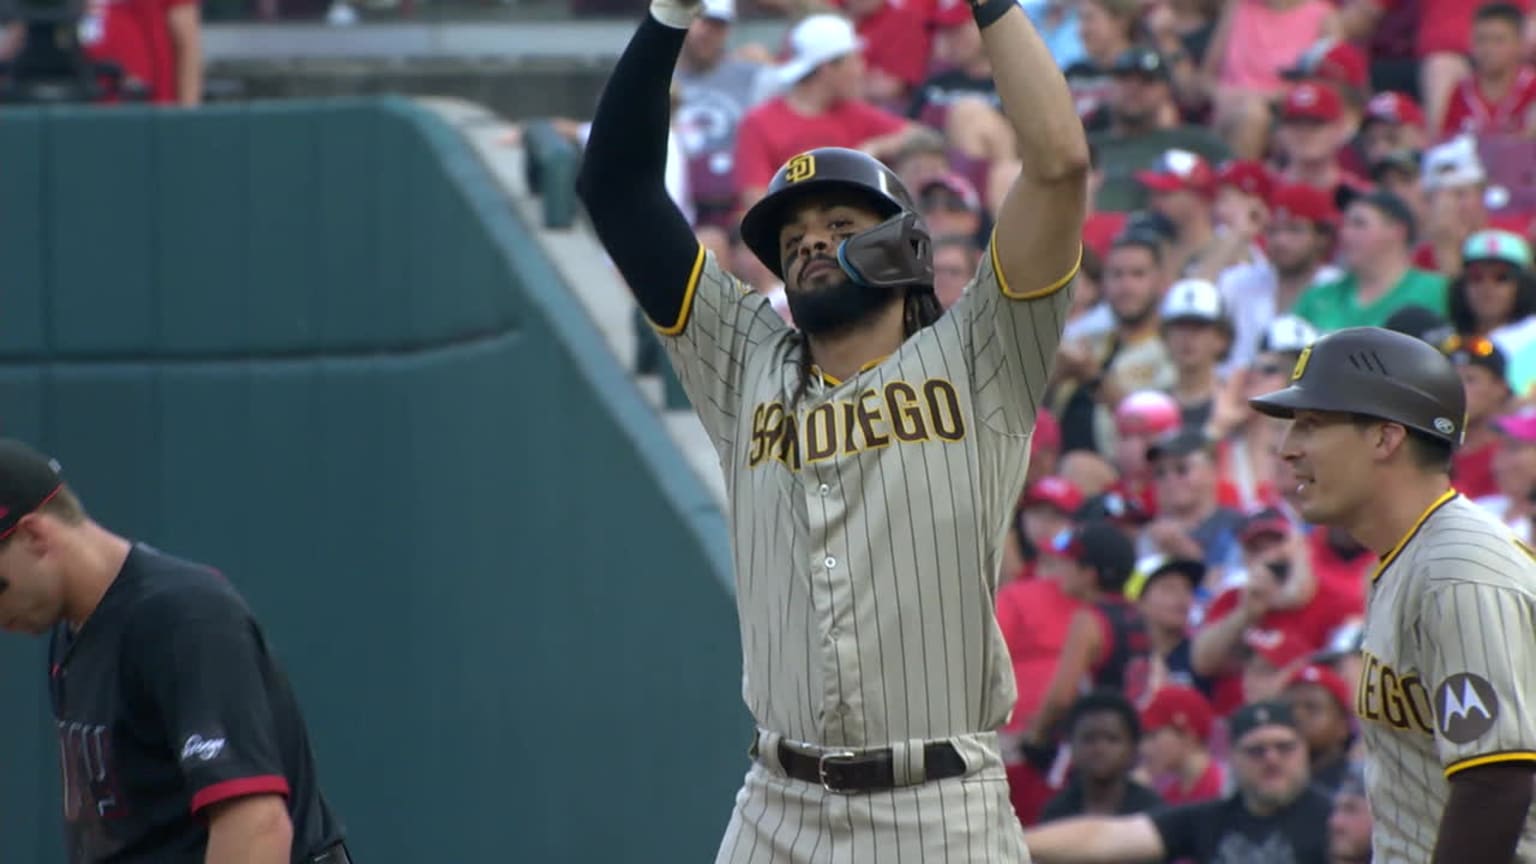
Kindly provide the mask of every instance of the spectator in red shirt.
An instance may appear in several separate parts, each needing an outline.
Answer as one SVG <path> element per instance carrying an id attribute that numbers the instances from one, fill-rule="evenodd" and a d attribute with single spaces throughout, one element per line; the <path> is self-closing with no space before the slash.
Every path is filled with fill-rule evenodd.
<path id="1" fill-rule="evenodd" d="M 1108 689 L 1124 693 L 1134 702 L 1144 695 L 1150 674 L 1150 651 L 1140 610 L 1128 601 L 1123 591 L 1135 568 L 1135 549 L 1126 534 L 1108 521 L 1093 521 L 1058 535 L 1051 543 L 1052 552 L 1071 559 L 1073 565 L 1063 584 L 1064 590 L 1084 603 L 1074 614 L 1044 696 L 1024 726 L 1024 745 L 1040 747 L 1057 739 L 1058 724 L 1084 689 Z"/>
<path id="2" fill-rule="evenodd" d="M 1330 628 L 1329 642 L 1333 641 L 1355 624 L 1364 611 L 1368 578 L 1377 560 L 1375 553 L 1363 546 L 1347 532 L 1336 527 L 1320 528 L 1309 530 L 1306 541 L 1308 558 L 1317 586 L 1319 599 L 1314 602 L 1329 610 L 1325 617 L 1324 626 Z"/>
<path id="3" fill-rule="evenodd" d="M 1141 712 L 1143 735 L 1141 750 L 1143 765 L 1153 780 L 1153 787 L 1166 804 L 1172 806 L 1221 798 L 1226 790 L 1226 773 L 1221 763 L 1212 757 L 1208 746 L 1214 719 L 1211 707 L 1203 695 L 1192 688 L 1174 685 L 1160 688 Z"/>
<path id="4" fill-rule="evenodd" d="M 1419 90 L 1429 128 L 1440 129 L 1445 119 L 1450 98 L 1455 86 L 1469 74 L 1468 54 L 1476 51 L 1473 35 L 1475 16 L 1478 5 L 1472 0 L 1354 0 L 1344 17 L 1346 35 L 1351 38 L 1366 39 L 1371 37 L 1384 14 L 1405 13 L 1416 18 L 1414 54 L 1417 61 Z M 1515 7 L 1518 12 L 1528 4 L 1521 0 Z"/>
<path id="5" fill-rule="evenodd" d="M 1493 461 L 1499 445 L 1499 436 L 1491 424 L 1494 419 L 1505 413 L 1512 396 L 1507 379 L 1507 361 L 1503 352 L 1487 337 L 1464 338 L 1453 335 L 1442 348 L 1457 367 L 1466 395 L 1466 418 L 1463 442 L 1452 457 L 1452 480 L 1458 491 L 1472 499 L 1497 494 L 1498 489 L 1493 470 Z"/>
<path id="6" fill-rule="evenodd" d="M 1026 752 L 1020 745 L 1026 724 L 1038 710 L 1066 639 L 1069 625 L 1083 601 L 1064 590 L 1063 583 L 1075 565 L 1047 545 L 1042 549 L 1033 579 L 1017 579 L 1004 584 L 997 593 L 996 612 L 999 629 L 1009 650 L 1018 696 L 1008 722 L 998 733 L 1013 807 L 1023 824 L 1033 824 L 1046 801 L 1055 793 L 1046 775 L 1054 758 L 1054 748 Z"/>
<path id="7" fill-rule="evenodd" d="M 891 111 L 901 111 L 907 106 L 912 92 L 924 79 L 928 71 L 931 52 L 931 40 L 925 13 L 912 4 L 894 0 L 842 0 L 843 9 L 852 19 L 861 42 L 861 51 L 867 71 L 865 78 L 863 96 L 870 102 Z"/>
<path id="8" fill-rule="evenodd" d="M 78 28 L 82 47 L 93 61 L 117 63 L 125 76 L 146 87 L 153 103 L 197 106 L 202 102 L 204 77 L 200 7 L 194 0 L 87 0 Z"/>
<path id="9" fill-rule="evenodd" d="M 1407 151 L 1422 151 L 1428 144 L 1422 110 L 1412 98 L 1404 94 L 1389 91 L 1376 94 L 1366 104 L 1360 135 L 1360 149 L 1366 166 L 1374 166 L 1392 154 Z"/>
<path id="10" fill-rule="evenodd" d="M 1362 179 L 1348 174 L 1339 166 L 1338 153 L 1350 136 L 1351 130 L 1340 95 L 1333 86 L 1305 81 L 1290 88 L 1282 104 L 1275 140 L 1285 164 L 1281 179 L 1286 183 L 1307 185 L 1331 194 L 1342 184 L 1364 189 L 1368 184 Z"/>
<path id="11" fill-rule="evenodd" d="M 1481 136 L 1495 135 L 1536 134 L 1536 70 L 1523 61 L 1525 14 L 1519 6 L 1505 2 L 1494 2 L 1478 7 L 1472 27 L 1472 73 L 1457 83 L 1451 94 L 1440 132 L 1444 137 L 1465 133 Z"/>
<path id="12" fill-rule="evenodd" d="M 1292 672 L 1282 696 L 1290 705 L 1298 728 L 1308 748 L 1311 768 L 1311 782 L 1320 790 L 1331 797 L 1343 783 L 1349 771 L 1348 752 L 1352 737 L 1352 689 L 1335 671 L 1324 665 L 1310 664 Z"/>
<path id="13" fill-rule="evenodd" d="M 1269 508 L 1248 516 L 1238 532 L 1244 567 L 1242 575 L 1212 601 L 1192 643 L 1192 664 L 1196 674 L 1220 678 L 1212 697 L 1217 713 L 1225 714 L 1242 703 L 1242 687 L 1238 676 L 1247 657 L 1244 646 L 1255 638 L 1275 638 L 1270 633 L 1291 632 L 1305 653 L 1325 645 L 1334 630 L 1348 619 L 1350 612 L 1333 594 L 1320 592 L 1306 543 L 1279 509 Z"/>
<path id="14" fill-rule="evenodd" d="M 917 127 L 897 116 L 862 101 L 863 62 L 858 52 L 859 44 L 852 25 L 839 15 L 819 14 L 807 17 L 796 25 L 789 38 L 791 58 L 778 69 L 779 82 L 790 90 L 753 108 L 744 117 L 738 131 L 735 165 L 745 207 L 754 204 L 762 195 L 777 168 L 797 154 L 817 147 L 837 146 L 861 149 L 883 159 L 895 155 Z"/>

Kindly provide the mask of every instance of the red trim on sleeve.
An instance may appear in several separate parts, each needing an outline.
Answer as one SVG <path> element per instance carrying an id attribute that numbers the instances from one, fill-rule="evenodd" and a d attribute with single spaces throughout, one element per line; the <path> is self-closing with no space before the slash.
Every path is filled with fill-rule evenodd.
<path id="1" fill-rule="evenodd" d="M 290 793 L 290 787 L 285 778 L 275 775 L 264 775 L 223 781 L 201 789 L 194 796 L 191 802 L 191 811 L 194 815 L 211 805 L 231 799 L 264 794 L 277 794 L 286 798 Z"/>

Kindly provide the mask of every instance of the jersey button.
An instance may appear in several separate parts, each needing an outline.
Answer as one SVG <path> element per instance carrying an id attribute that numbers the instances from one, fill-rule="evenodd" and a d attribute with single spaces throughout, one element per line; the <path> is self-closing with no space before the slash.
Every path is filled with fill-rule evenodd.
<path id="1" fill-rule="evenodd" d="M 822 483 L 819 488 L 819 493 L 823 496 L 828 495 L 831 487 L 828 484 Z"/>
<path id="2" fill-rule="evenodd" d="M 835 568 L 837 564 L 836 558 L 828 555 L 823 562 L 825 567 L 830 570 Z"/>

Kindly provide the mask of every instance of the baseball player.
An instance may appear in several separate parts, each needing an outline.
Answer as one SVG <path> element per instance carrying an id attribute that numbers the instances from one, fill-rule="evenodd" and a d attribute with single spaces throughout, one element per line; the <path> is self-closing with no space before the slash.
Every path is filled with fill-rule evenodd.
<path id="1" fill-rule="evenodd" d="M 1536 559 L 1497 519 L 1458 494 L 1449 482 L 1450 459 L 1467 422 L 1464 392 L 1454 365 L 1435 348 L 1413 337 L 1378 328 L 1349 328 L 1322 337 L 1298 358 L 1288 387 L 1251 400 L 1257 411 L 1292 421 L 1280 447 L 1298 482 L 1293 500 L 1308 523 L 1342 527 L 1381 557 L 1371 580 L 1362 650 L 1364 666 L 1354 699 L 1367 750 L 1366 783 L 1375 820 L 1374 860 L 1384 862 L 1536 862 L 1536 818 L 1530 808 L 1536 759 Z"/>
<path id="2" fill-rule="evenodd" d="M 857 151 L 825 147 L 791 157 L 741 222 L 742 240 L 782 280 L 797 329 L 787 327 L 764 298 L 733 277 L 694 239 L 663 187 L 668 79 L 694 9 L 678 0 L 652 0 L 651 11 L 625 49 L 598 105 L 578 186 L 595 230 L 654 326 L 718 454 L 727 482 L 744 665 L 743 696 L 758 726 L 750 751 L 754 757 L 719 850 L 720 862 L 1026 861 L 1022 832 L 1011 808 L 996 738 L 1016 698 L 1011 663 L 992 610 L 1007 525 L 1023 486 L 1035 413 L 1071 301 L 1069 287 L 1080 264 L 1088 153 L 1064 78 L 1015 0 L 980 0 L 972 7 L 1007 115 L 1013 118 L 1024 167 L 1001 206 L 992 241 L 962 299 L 945 312 L 934 297 L 930 240 L 909 192 L 889 168 Z"/>
<path id="3" fill-rule="evenodd" d="M 69 861 L 133 864 L 349 864 L 342 828 L 321 794 L 305 727 L 292 692 L 243 600 L 220 574 L 117 536 L 90 519 L 52 461 L 19 442 L 0 439 L 0 629 L 51 637 L 49 685 L 61 751 L 63 805 Z"/>

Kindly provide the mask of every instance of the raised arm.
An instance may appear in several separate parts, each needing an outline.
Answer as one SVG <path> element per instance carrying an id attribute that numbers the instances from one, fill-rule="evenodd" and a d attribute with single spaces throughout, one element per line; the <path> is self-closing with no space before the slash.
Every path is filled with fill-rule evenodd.
<path id="1" fill-rule="evenodd" d="M 1017 135 L 1022 170 L 1005 197 L 996 222 L 995 248 L 1001 279 L 1011 295 L 1025 295 L 1047 289 L 1076 272 L 1081 256 L 1081 230 L 1085 218 L 1089 156 L 1085 134 L 1066 82 L 1043 41 L 1015 0 L 984 0 L 972 2 L 1003 109 Z"/>
<path id="2" fill-rule="evenodd" d="M 688 223 L 666 191 L 665 175 L 670 117 L 670 81 L 693 12 L 679 4 L 658 0 L 632 37 L 609 78 L 596 110 L 576 186 L 595 232 L 650 320 L 665 329 L 680 323 L 701 248 Z"/>
<path id="3" fill-rule="evenodd" d="M 1033 861 L 1037 864 L 1134 864 L 1164 859 L 1166 849 L 1157 825 L 1145 814 L 1113 818 L 1094 816 L 1077 817 L 1026 830 L 1025 839 Z"/>
<path id="4" fill-rule="evenodd" d="M 1037 743 L 1045 741 L 1062 717 L 1067 714 L 1079 694 L 1081 683 L 1091 671 L 1097 659 L 1103 651 L 1103 639 L 1100 620 L 1095 612 L 1083 608 L 1074 613 L 1064 645 L 1045 695 L 1035 716 L 1029 722 L 1026 740 Z"/>

